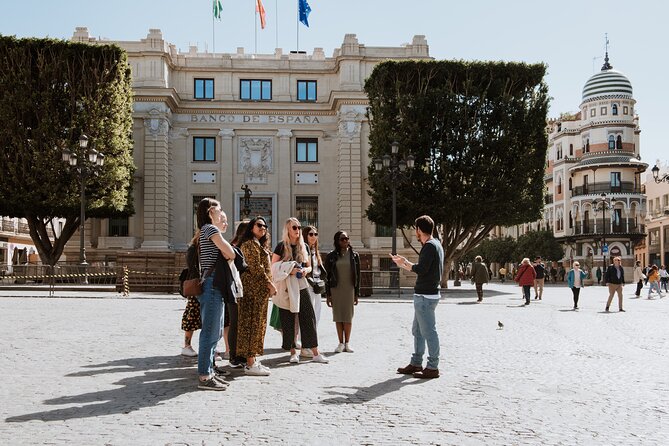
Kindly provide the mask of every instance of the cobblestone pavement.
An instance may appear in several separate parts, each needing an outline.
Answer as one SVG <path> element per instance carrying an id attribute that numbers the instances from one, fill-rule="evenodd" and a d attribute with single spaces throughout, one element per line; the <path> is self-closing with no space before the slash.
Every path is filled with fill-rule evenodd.
<path id="1" fill-rule="evenodd" d="M 633 299 L 631 285 L 625 288 L 625 313 L 604 313 L 606 288 L 589 286 L 581 292 L 580 312 L 571 311 L 571 292 L 564 286 L 548 286 L 542 300 L 521 308 L 520 290 L 509 283 L 488 286 L 484 304 L 475 304 L 475 292 L 468 283 L 455 290 L 448 290 L 437 309 L 442 355 L 440 379 L 423 381 L 394 373 L 396 368 L 408 364 L 413 345 L 411 330 L 413 307 L 408 299 L 364 299 L 356 309 L 352 339 L 355 353 L 331 354 L 337 342 L 330 311 L 324 305 L 319 330 L 321 346 L 331 359 L 330 364 L 288 364 L 288 355 L 280 350 L 280 334 L 270 329 L 266 338 L 266 356 L 261 359 L 273 370 L 270 377 L 248 377 L 234 371 L 227 392 L 197 391 L 195 361 L 179 356 L 181 345 L 180 319 L 185 300 L 172 296 L 141 295 L 88 298 L 85 293 L 71 293 L 73 298 L 33 298 L 29 292 L 0 294 L 0 332 L 4 346 L 0 355 L 0 420 L 0 445 L 47 444 L 103 445 L 333 444 L 437 444 L 652 445 L 667 444 L 669 401 L 669 337 L 668 332 L 669 298 L 659 299 Z M 497 320 L 504 322 L 504 329 L 497 329 Z"/>

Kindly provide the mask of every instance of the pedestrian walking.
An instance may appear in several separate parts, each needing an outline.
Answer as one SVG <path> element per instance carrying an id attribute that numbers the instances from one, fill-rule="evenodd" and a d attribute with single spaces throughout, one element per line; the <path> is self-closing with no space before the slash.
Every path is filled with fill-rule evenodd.
<path id="1" fill-rule="evenodd" d="M 506 268 L 502 267 L 499 270 L 499 276 L 501 283 L 504 283 L 506 278 L 507 271 Z"/>
<path id="2" fill-rule="evenodd" d="M 640 261 L 636 261 L 633 273 L 634 273 L 633 279 L 636 284 L 636 288 L 635 295 L 638 299 L 640 297 L 640 293 L 642 289 L 643 285 L 643 281 L 646 277 L 642 270 Z"/>
<path id="3" fill-rule="evenodd" d="M 600 285 L 602 277 L 602 269 L 598 266 L 597 265 L 595 273 L 597 280 L 597 284 Z"/>
<path id="4" fill-rule="evenodd" d="M 202 326 L 199 341 L 198 360 L 199 390 L 225 390 L 227 384 L 222 378 L 217 376 L 214 357 L 215 349 L 221 333 L 224 304 L 221 290 L 214 286 L 215 273 L 214 268 L 220 252 L 227 261 L 235 258 L 235 253 L 232 247 L 222 236 L 227 228 L 227 216 L 222 212 L 219 201 L 209 198 L 204 198 L 199 202 L 196 213 L 197 224 L 199 228 L 198 245 L 198 251 L 203 291 L 199 298 Z"/>
<path id="5" fill-rule="evenodd" d="M 533 266 L 536 274 L 536 277 L 534 281 L 535 299 L 541 300 L 543 294 L 545 274 L 545 268 L 543 263 L 541 257 L 536 257 L 535 261 Z"/>
<path id="6" fill-rule="evenodd" d="M 526 306 L 530 304 L 530 289 L 533 285 L 536 277 L 536 273 L 530 262 L 529 258 L 524 258 L 522 261 L 517 273 L 514 279 L 522 288 Z"/>
<path id="7" fill-rule="evenodd" d="M 336 327 L 339 343 L 335 350 L 336 353 L 347 352 L 352 354 L 353 350 L 350 344 L 350 339 L 352 328 L 352 321 L 354 314 L 354 308 L 358 303 L 358 299 L 360 295 L 360 258 L 358 253 L 354 251 L 349 242 L 349 238 L 346 232 L 340 230 L 335 233 L 333 242 L 334 248 L 326 257 L 325 268 L 328 272 L 326 283 L 326 304 L 332 308 L 333 317 Z"/>
<path id="8" fill-rule="evenodd" d="M 272 301 L 278 306 L 282 329 L 282 349 L 290 351 L 289 363 L 299 363 L 299 356 L 297 352 L 295 321 L 298 317 L 301 338 L 301 348 L 311 351 L 314 362 L 323 363 L 330 362 L 325 356 L 319 353 L 315 316 L 309 292 L 309 285 L 305 276 L 311 272 L 311 264 L 309 250 L 303 239 L 301 226 L 298 219 L 291 217 L 286 220 L 282 233 L 282 239 L 276 246 L 272 256 L 272 274 L 277 293 Z"/>
<path id="9" fill-rule="evenodd" d="M 660 270 L 659 268 L 660 284 L 660 288 L 664 288 L 665 292 L 669 292 L 667 288 L 668 287 L 669 279 L 669 274 L 666 269 L 665 265 L 661 265 Z"/>
<path id="10" fill-rule="evenodd" d="M 433 237 L 434 223 L 431 217 L 424 215 L 415 219 L 415 226 L 416 236 L 422 245 L 418 261 L 414 264 L 408 261 L 405 257 L 391 254 L 392 259 L 399 267 L 417 274 L 414 290 L 414 316 L 412 328 L 412 332 L 414 339 L 414 352 L 408 365 L 397 369 L 399 374 L 410 374 L 417 378 L 430 379 L 439 377 L 439 360 L 440 350 L 438 333 L 436 327 L 435 311 L 440 298 L 440 284 L 443 272 L 444 252 L 440 242 Z M 423 358 L 426 344 L 428 351 L 427 366 L 422 368 Z"/>
<path id="11" fill-rule="evenodd" d="M 660 297 L 665 297 L 661 292 L 659 284 L 660 278 L 657 265 L 652 265 L 649 272 L 648 277 L 649 288 L 648 293 L 648 299 L 652 299 L 651 294 L 655 289 Z"/>
<path id="12" fill-rule="evenodd" d="M 237 354 L 246 358 L 245 374 L 253 376 L 270 376 L 270 370 L 255 358 L 264 354 L 264 339 L 266 331 L 268 306 L 269 298 L 277 292 L 272 280 L 269 253 L 269 238 L 266 220 L 259 216 L 250 220 L 240 242 L 240 248 L 248 265 L 246 272 L 241 276 L 245 296 L 238 302 L 238 315 Z"/>
<path id="13" fill-rule="evenodd" d="M 624 270 L 621 264 L 621 257 L 614 257 L 614 264 L 608 267 L 605 274 L 605 282 L 607 283 L 609 291 L 609 295 L 605 309 L 608 313 L 614 294 L 618 293 L 618 302 L 619 312 L 626 312 L 623 308 L 623 288 L 625 283 Z"/>
<path id="14" fill-rule="evenodd" d="M 580 263 L 576 261 L 573 264 L 573 268 L 568 272 L 567 277 L 568 287 L 571 288 L 573 295 L 573 309 L 578 311 L 578 305 L 580 290 L 584 286 L 583 281 L 587 277 L 587 273 L 580 269 Z"/>
<path id="15" fill-rule="evenodd" d="M 482 260 L 482 256 L 476 256 L 472 268 L 472 281 L 475 285 L 478 298 L 476 302 L 483 302 L 483 284 L 489 282 L 488 270 Z"/>

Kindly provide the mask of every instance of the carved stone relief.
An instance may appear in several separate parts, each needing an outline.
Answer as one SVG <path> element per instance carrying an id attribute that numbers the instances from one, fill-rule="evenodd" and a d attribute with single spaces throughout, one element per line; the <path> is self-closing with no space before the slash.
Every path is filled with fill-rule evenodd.
<path id="1" fill-rule="evenodd" d="M 273 172 L 273 137 L 239 137 L 238 154 L 239 163 L 238 168 L 238 173 L 244 173 L 245 177 L 246 184 L 267 184 L 267 178 L 268 174 Z"/>

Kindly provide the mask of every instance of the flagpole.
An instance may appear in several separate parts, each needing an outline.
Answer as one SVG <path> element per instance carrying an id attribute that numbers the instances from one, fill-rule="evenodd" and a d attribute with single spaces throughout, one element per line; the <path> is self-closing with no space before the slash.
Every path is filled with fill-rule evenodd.
<path id="1" fill-rule="evenodd" d="M 215 53 L 215 18 L 212 13 L 212 53 Z"/>
<path id="2" fill-rule="evenodd" d="M 297 0 L 298 10 L 298 12 L 296 20 L 296 36 L 297 50 L 299 53 L 299 22 L 300 24 L 299 17 L 299 0 Z"/>
<path id="3" fill-rule="evenodd" d="M 259 12 L 257 10 L 257 0 L 256 1 L 256 5 L 254 9 L 255 13 L 254 15 L 255 31 L 255 46 L 254 53 L 257 54 L 257 28 L 258 16 Z"/>
<path id="4" fill-rule="evenodd" d="M 275 16 L 276 30 L 275 45 L 275 49 L 279 47 L 278 44 L 279 27 L 278 14 L 278 8 L 277 1 L 279 0 L 275 0 Z"/>

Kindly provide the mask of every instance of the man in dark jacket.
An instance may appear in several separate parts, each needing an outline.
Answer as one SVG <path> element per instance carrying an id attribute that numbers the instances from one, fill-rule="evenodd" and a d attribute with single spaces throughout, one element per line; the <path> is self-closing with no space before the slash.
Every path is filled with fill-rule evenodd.
<path id="1" fill-rule="evenodd" d="M 418 274 L 414 288 L 414 316 L 412 330 L 414 338 L 414 351 L 409 366 L 398 368 L 397 372 L 401 374 L 410 374 L 417 378 L 439 378 L 439 372 L 438 367 L 440 350 L 438 333 L 436 329 L 435 311 L 440 298 L 440 284 L 443 272 L 444 254 L 440 241 L 433 237 L 434 222 L 431 217 L 424 215 L 415 220 L 416 236 L 422 245 L 417 264 L 411 263 L 403 256 L 391 254 L 392 259 L 399 267 Z M 428 352 L 427 364 L 425 368 L 421 368 L 426 344 Z"/>
<path id="2" fill-rule="evenodd" d="M 619 311 L 624 313 L 623 304 L 623 287 L 625 283 L 624 274 L 624 270 L 621 264 L 621 257 L 615 257 L 613 265 L 608 266 L 605 275 L 605 280 L 608 285 L 609 291 L 609 295 L 606 306 L 605 311 L 608 312 L 614 295 L 616 292 L 618 295 Z"/>
<path id="3" fill-rule="evenodd" d="M 482 302 L 483 296 L 483 284 L 489 282 L 489 277 L 488 270 L 482 262 L 482 256 L 476 256 L 474 263 L 472 267 L 472 282 L 475 284 L 478 297 L 477 302 Z"/>

